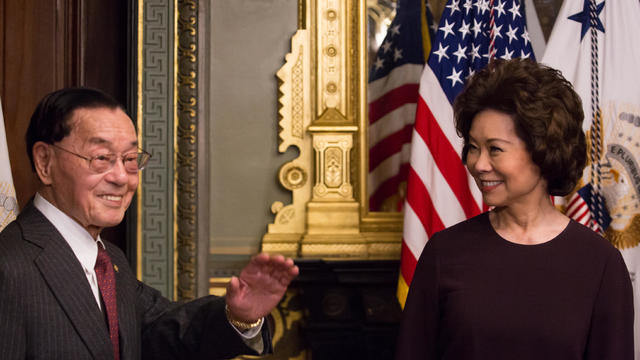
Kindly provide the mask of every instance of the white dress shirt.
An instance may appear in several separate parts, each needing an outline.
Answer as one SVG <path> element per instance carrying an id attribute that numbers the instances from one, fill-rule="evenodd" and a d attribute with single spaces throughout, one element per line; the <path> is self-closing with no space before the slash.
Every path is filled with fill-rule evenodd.
<path id="1" fill-rule="evenodd" d="M 104 247 L 100 237 L 94 240 L 87 230 L 74 220 L 45 199 L 37 192 L 33 202 L 36 208 L 49 220 L 62 236 L 71 248 L 74 254 L 80 263 L 84 271 L 98 306 L 101 310 L 101 299 L 96 274 L 94 269 L 98 252 L 98 243 Z"/>

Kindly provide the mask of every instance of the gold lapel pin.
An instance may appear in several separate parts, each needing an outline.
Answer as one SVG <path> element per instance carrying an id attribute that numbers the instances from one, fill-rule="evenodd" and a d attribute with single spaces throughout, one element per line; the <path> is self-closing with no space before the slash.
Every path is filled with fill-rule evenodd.
<path id="1" fill-rule="evenodd" d="M 114 264 L 113 267 L 115 272 L 118 272 L 119 270 L 118 266 Z"/>

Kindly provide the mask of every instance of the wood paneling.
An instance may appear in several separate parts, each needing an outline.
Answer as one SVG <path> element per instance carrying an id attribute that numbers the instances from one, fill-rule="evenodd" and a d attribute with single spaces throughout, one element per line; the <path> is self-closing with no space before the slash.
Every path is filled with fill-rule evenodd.
<path id="1" fill-rule="evenodd" d="M 11 1 L 4 1 L 2 16 L 2 29 L 3 33 L 1 97 L 3 106 L 8 145 L 13 177 L 19 203 L 22 208 L 36 190 L 37 184 L 30 167 L 25 147 L 24 135 L 32 112 L 41 97 L 52 90 L 63 86 L 63 35 L 57 28 L 59 8 L 55 2 L 27 0 L 23 2 Z"/>
<path id="2" fill-rule="evenodd" d="M 38 183 L 28 160 L 24 136 L 32 113 L 39 100 L 46 94 L 63 87 L 76 86 L 87 86 L 102 89 L 126 105 L 127 73 L 127 0 L 96 1 L 88 0 L 0 0 L 0 91 L 13 178 L 19 204 L 21 209 L 35 193 Z M 124 226 L 106 232 L 107 237 L 113 237 L 114 242 L 124 245 Z"/>

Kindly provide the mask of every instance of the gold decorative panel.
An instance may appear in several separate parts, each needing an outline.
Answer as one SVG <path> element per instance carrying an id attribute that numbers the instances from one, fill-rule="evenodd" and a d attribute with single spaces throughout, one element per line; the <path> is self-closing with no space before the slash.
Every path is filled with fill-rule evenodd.
<path id="1" fill-rule="evenodd" d="M 285 63 L 277 73 L 279 84 L 279 151 L 284 152 L 291 147 L 299 149 L 298 157 L 282 165 L 279 172 L 279 180 L 283 187 L 292 192 L 292 202 L 286 205 L 276 201 L 271 207 L 276 219 L 270 224 L 262 242 L 262 251 L 282 253 L 291 257 L 358 259 L 399 259 L 403 218 L 400 213 L 374 213 L 368 211 L 366 181 L 368 158 L 367 135 L 367 0 L 299 0 L 299 27 L 291 41 L 291 52 L 285 55 Z"/>
<path id="2" fill-rule="evenodd" d="M 341 134 L 321 132 L 313 135 L 313 144 L 315 152 L 315 167 L 316 175 L 315 184 L 313 190 L 313 201 L 341 201 L 346 200 L 353 201 L 353 188 L 349 182 L 350 178 L 349 172 L 350 168 L 349 154 L 352 147 L 352 134 Z"/>

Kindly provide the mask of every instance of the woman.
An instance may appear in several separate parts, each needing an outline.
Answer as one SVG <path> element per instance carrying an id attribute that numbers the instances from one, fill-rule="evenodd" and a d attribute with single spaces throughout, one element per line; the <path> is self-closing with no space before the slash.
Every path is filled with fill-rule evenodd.
<path id="1" fill-rule="evenodd" d="M 435 234 L 427 243 L 417 265 L 403 315 L 396 359 L 614 359 L 618 360 L 633 359 L 633 298 L 629 275 L 620 253 L 605 239 L 556 210 L 550 195 L 566 195 L 574 189 L 585 165 L 586 147 L 582 127 L 583 113 L 580 99 L 559 72 L 529 60 L 495 60 L 472 78 L 454 104 L 457 132 L 464 140 L 462 159 L 482 192 L 483 200 L 492 210 Z"/>

